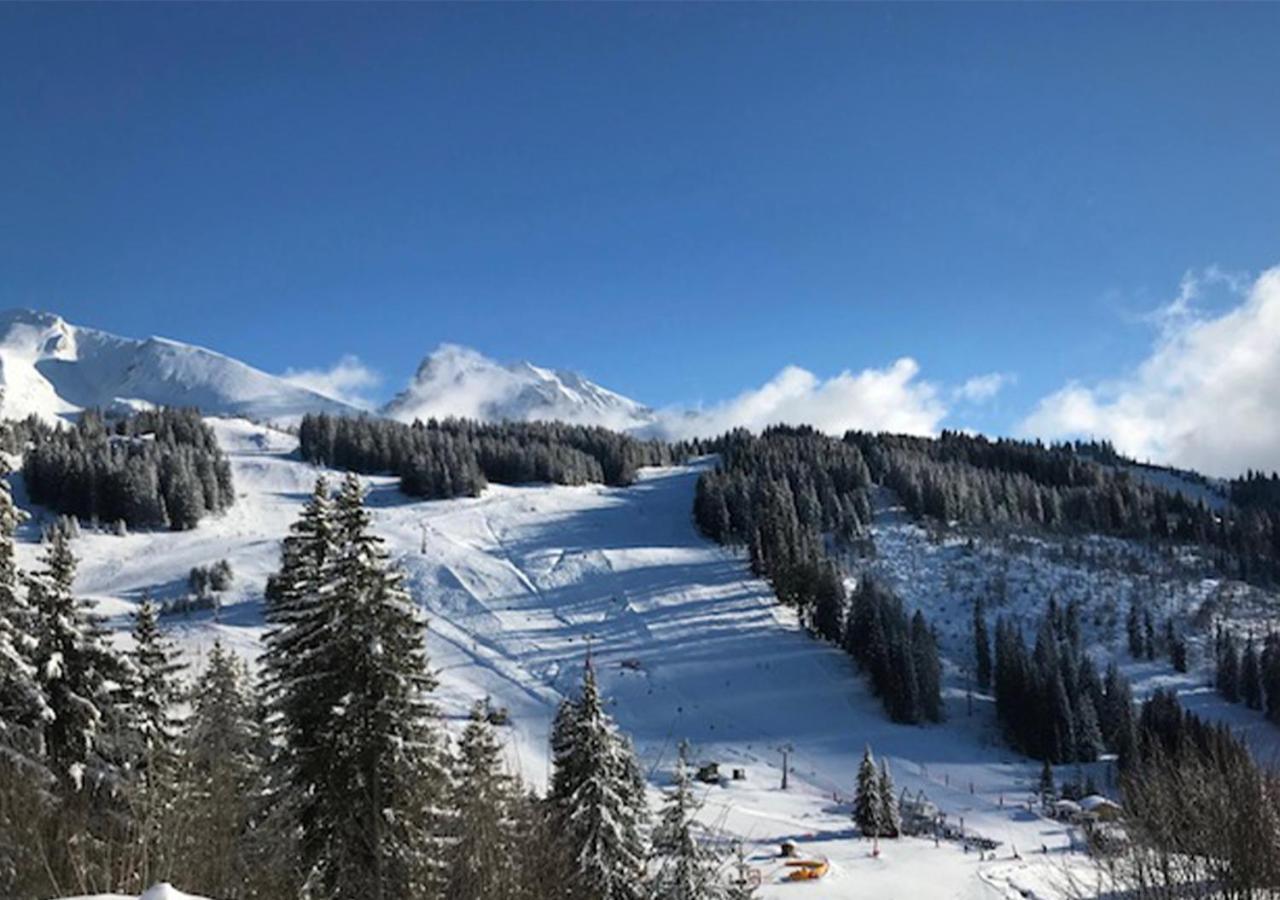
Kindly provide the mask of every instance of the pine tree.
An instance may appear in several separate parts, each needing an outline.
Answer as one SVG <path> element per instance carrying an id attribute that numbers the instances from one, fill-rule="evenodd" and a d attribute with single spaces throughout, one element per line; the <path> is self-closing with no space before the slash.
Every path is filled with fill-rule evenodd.
<path id="1" fill-rule="evenodd" d="M 52 715 L 45 721 L 44 744 L 50 768 L 66 791 L 75 792 L 87 787 L 114 789 L 121 778 L 118 739 L 123 733 L 127 715 L 118 687 L 130 683 L 130 668 L 126 659 L 112 648 L 101 623 L 88 604 L 73 595 L 76 561 L 65 532 L 56 529 L 49 537 L 40 570 L 29 577 L 29 594 L 35 613 L 37 667 Z"/>
<path id="2" fill-rule="evenodd" d="M 917 610 L 912 618 L 911 629 L 912 662 L 915 671 L 918 694 L 918 706 L 921 719 L 931 722 L 941 722 L 945 716 L 941 696 L 941 686 L 942 676 L 940 659 L 935 636 L 926 623 L 922 612 Z"/>
<path id="3" fill-rule="evenodd" d="M 597 686 L 593 667 L 588 659 L 579 696 L 572 706 L 572 725 L 562 725 L 557 736 L 564 742 L 555 755 L 554 797 L 570 848 L 572 870 L 570 888 L 574 897 L 593 900 L 635 900 L 642 896 L 641 886 L 645 856 L 642 828 L 647 817 L 643 780 L 630 743 L 623 738 L 604 709 Z"/>
<path id="4" fill-rule="evenodd" d="M 984 599 L 980 596 L 975 599 L 973 621 L 975 656 L 975 668 L 977 684 L 980 690 L 986 690 L 990 688 L 992 673 L 992 658 L 986 620 Z"/>
<path id="5" fill-rule="evenodd" d="M 138 743 L 137 749 L 146 766 L 171 760 L 181 728 L 174 708 L 181 698 L 180 674 L 186 667 L 180 660 L 180 652 L 171 640 L 165 637 L 159 628 L 158 608 L 147 595 L 135 612 L 133 632 L 134 648 L 130 654 L 134 670 L 131 704 L 132 708 L 131 724 Z"/>
<path id="6" fill-rule="evenodd" d="M 316 481 L 311 497 L 283 543 L 280 570 L 267 581 L 266 616 L 269 626 L 261 659 L 264 697 L 276 746 L 269 772 L 270 809 L 281 823 L 280 833 L 301 832 L 297 853 L 284 851 L 305 875 L 315 866 L 325 851 L 326 841 L 319 824 L 321 793 L 330 775 L 326 740 L 332 711 L 345 694 L 344 680 L 339 675 L 340 662 L 326 638 L 333 628 L 336 611 L 328 596 L 332 591 L 334 559 L 338 552 L 329 487 L 322 477 Z"/>
<path id="7" fill-rule="evenodd" d="M 1280 636 L 1273 632 L 1269 634 L 1265 642 L 1261 668 L 1264 685 L 1266 717 L 1272 722 L 1280 725 Z"/>
<path id="8" fill-rule="evenodd" d="M 205 669 L 196 682 L 191 695 L 193 708 L 181 740 L 180 784 L 190 820 L 178 855 L 185 878 L 213 897 L 245 897 L 247 884 L 251 878 L 251 843 L 256 837 L 253 827 L 263 779 L 264 747 L 248 670 L 243 661 L 215 641 Z"/>
<path id="9" fill-rule="evenodd" d="M 35 663 L 36 642 L 34 636 L 37 632 L 35 615 L 23 590 L 15 556 L 14 535 L 24 516 L 12 500 L 7 473 L 0 461 L 0 756 L 16 763 L 37 779 L 42 768 L 42 728 L 51 712 L 46 702 Z"/>
<path id="10" fill-rule="evenodd" d="M 715 854 L 693 834 L 693 818 L 697 808 L 690 782 L 687 765 L 688 746 L 682 742 L 679 747 L 673 777 L 673 787 L 666 794 L 662 813 L 653 835 L 653 852 L 660 865 L 652 880 L 651 893 L 654 900 L 719 900 L 718 861 Z"/>
<path id="11" fill-rule="evenodd" d="M 27 896 L 36 893 L 26 874 L 35 869 L 34 850 L 43 837 L 42 807 L 52 777 L 45 763 L 43 751 L 43 729 L 51 712 L 47 705 L 35 661 L 36 618 L 25 596 L 15 558 L 14 534 L 23 514 L 12 502 L 6 470 L 0 459 L 0 896 Z"/>
<path id="12" fill-rule="evenodd" d="M 515 806 L 520 800 L 514 779 L 503 770 L 500 747 L 490 717 L 488 702 L 482 701 L 475 705 L 461 737 L 455 762 L 450 802 L 454 839 L 449 851 L 447 896 L 455 900 L 485 900 L 490 897 L 515 896 L 519 880 L 511 862 L 516 855 L 519 841 Z"/>
<path id="13" fill-rule="evenodd" d="M 818 633 L 829 642 L 838 644 L 841 640 L 844 615 L 845 598 L 843 584 L 835 567 L 829 562 L 815 567 L 809 567 L 814 581 L 813 591 L 814 625 Z"/>
<path id="14" fill-rule="evenodd" d="M 333 588 L 325 599 L 336 608 L 333 618 L 342 627 L 327 637 L 334 651 L 322 658 L 342 661 L 339 673 L 345 681 L 346 692 L 332 711 L 326 741 L 331 773 L 322 798 L 320 830 L 329 849 L 321 864 L 322 880 L 336 897 L 391 898 L 429 892 L 438 876 L 435 857 L 438 823 L 428 812 L 442 803 L 447 783 L 435 721 L 437 714 L 427 697 L 437 684 L 427 667 L 425 651 L 426 624 L 403 586 L 403 573 L 392 565 L 380 539 L 372 534 L 362 488 L 355 475 L 345 478 L 333 510 L 340 551 L 335 559 Z"/>
<path id="15" fill-rule="evenodd" d="M 884 808 L 884 801 L 880 794 L 880 778 L 871 749 L 867 746 L 858 770 L 853 813 L 855 823 L 864 837 L 878 837 L 882 828 L 881 819 Z"/>
<path id="16" fill-rule="evenodd" d="M 185 806 L 184 787 L 178 783 L 178 742 L 181 724 L 174 710 L 182 692 L 177 676 L 186 667 L 180 663 L 178 650 L 160 631 L 156 606 L 147 595 L 136 610 L 134 618 L 131 680 L 128 686 L 128 719 L 121 749 L 136 768 L 130 805 L 136 841 L 141 850 L 138 868 L 143 883 L 169 878 L 177 859 L 175 844 L 181 841 L 180 829 L 175 822 L 181 805 Z"/>
<path id="17" fill-rule="evenodd" d="M 1143 641 L 1145 653 L 1145 658 L 1149 660 L 1155 660 L 1157 652 L 1157 644 L 1154 623 L 1149 609 L 1144 609 L 1143 614 L 1143 622 L 1142 626 L 1143 634 Z"/>
<path id="18" fill-rule="evenodd" d="M 1240 683 L 1240 657 L 1232 633 L 1220 631 L 1217 643 L 1217 665 L 1216 680 L 1219 693 L 1232 704 L 1241 700 Z"/>
<path id="19" fill-rule="evenodd" d="M 1187 639 L 1182 635 L 1171 630 L 1170 637 L 1170 660 L 1173 667 L 1178 673 L 1186 673 L 1189 669 L 1189 652 Z"/>
<path id="20" fill-rule="evenodd" d="M 896 791 L 888 769 L 887 763 L 882 757 L 880 765 L 877 788 L 879 796 L 880 810 L 878 817 L 880 837 L 895 838 L 900 835 L 901 825 Z"/>
<path id="21" fill-rule="evenodd" d="M 1144 659 L 1147 655 L 1147 649 L 1145 639 L 1145 633 L 1142 626 L 1142 611 L 1136 602 L 1131 601 L 1126 623 L 1129 651 L 1131 656 L 1136 660 Z"/>
<path id="22" fill-rule="evenodd" d="M 550 745 L 553 768 L 548 793 L 549 799 L 558 804 L 565 804 L 581 780 L 578 726 L 579 713 L 576 701 L 570 697 L 563 697 L 558 707 L 552 723 Z"/>
<path id="23" fill-rule="evenodd" d="M 330 504 L 322 481 L 286 543 L 269 613 L 273 624 L 264 661 L 280 749 L 276 764 L 275 789 L 294 803 L 303 866 L 308 882 L 335 898 L 383 898 L 432 893 L 439 878 L 437 847 L 439 824 L 431 811 L 441 808 L 447 779 L 428 695 L 436 683 L 427 669 L 424 646 L 425 624 L 402 586 L 403 574 L 391 565 L 379 539 L 372 534 L 359 480 L 348 476 L 335 503 Z"/>
<path id="24" fill-rule="evenodd" d="M 1098 717 L 1092 697 L 1084 692 L 1080 697 L 1074 721 L 1076 745 L 1073 759 L 1083 762 L 1091 762 L 1096 761 L 1105 748 L 1104 742 Z"/>

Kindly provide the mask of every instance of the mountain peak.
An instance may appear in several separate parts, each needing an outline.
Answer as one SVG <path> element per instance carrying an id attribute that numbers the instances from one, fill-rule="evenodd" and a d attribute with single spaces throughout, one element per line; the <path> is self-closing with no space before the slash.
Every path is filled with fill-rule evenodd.
<path id="1" fill-rule="evenodd" d="M 197 407 L 210 414 L 287 421 L 312 411 L 353 412 L 346 405 L 207 349 L 164 338 L 132 339 L 70 324 L 56 314 L 27 309 L 0 311 L 0 417 L 21 419 L 33 414 L 52 421 L 89 408 L 132 408 L 164 405 Z"/>
<path id="2" fill-rule="evenodd" d="M 462 417 L 493 421 L 512 420 L 516 421 L 555 420 L 629 430 L 651 423 L 653 412 L 635 401 L 601 387 L 574 372 L 547 369 L 523 360 L 503 365 L 470 348 L 454 344 L 442 344 L 422 361 L 410 385 L 387 404 L 382 413 L 402 421 L 433 418 Z"/>

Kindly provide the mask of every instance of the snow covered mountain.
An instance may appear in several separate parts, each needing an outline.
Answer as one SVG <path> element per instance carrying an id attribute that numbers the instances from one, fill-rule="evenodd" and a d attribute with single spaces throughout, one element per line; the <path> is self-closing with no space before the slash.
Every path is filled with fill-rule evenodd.
<path id="1" fill-rule="evenodd" d="M 0 311 L 0 418 L 19 419 L 33 414 L 50 421 L 69 416 L 88 408 L 123 409 L 162 405 L 199 407 L 205 414 L 287 423 L 310 411 L 356 415 L 361 409 L 210 350 L 162 338 L 132 339 L 69 323 L 56 314 L 30 310 Z M 422 362 L 410 384 L 383 408 L 382 414 L 402 421 L 459 416 L 487 420 L 555 420 L 627 430 L 652 425 L 656 418 L 650 408 L 606 389 L 571 371 L 546 369 L 524 361 L 503 365 L 463 346 L 443 344 Z"/>
<path id="2" fill-rule="evenodd" d="M 158 405 L 195 406 L 212 415 L 229 415 L 275 421 L 294 419 L 309 411 L 352 412 L 352 407 L 210 350 L 157 337 L 137 340 L 70 324 L 57 315 L 29 310 L 11 310 L 0 313 L 0 418 L 22 418 L 34 414 L 50 421 L 89 408 L 125 408 Z"/>
<path id="3" fill-rule="evenodd" d="M 524 361 L 503 365 L 469 348 L 444 343 L 423 361 L 409 386 L 383 408 L 384 415 L 402 421 L 453 416 L 489 420 L 558 420 L 578 424 L 599 425 L 618 430 L 628 430 L 652 424 L 654 411 L 633 400 L 606 389 L 571 371 L 545 369 Z"/>

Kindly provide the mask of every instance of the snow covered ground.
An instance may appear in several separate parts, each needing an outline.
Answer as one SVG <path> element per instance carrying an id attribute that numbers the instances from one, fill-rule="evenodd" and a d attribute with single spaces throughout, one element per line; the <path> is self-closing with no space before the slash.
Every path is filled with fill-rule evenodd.
<path id="1" fill-rule="evenodd" d="M 178 890 L 165 882 L 154 886 L 139 896 L 111 894 L 105 895 L 96 895 L 89 897 L 69 898 L 69 900 L 204 900 L 204 899 Z"/>
<path id="2" fill-rule="evenodd" d="M 930 727 L 889 724 L 844 654 L 807 636 L 740 559 L 700 537 L 690 517 L 696 466 L 647 470 L 633 487 L 492 486 L 478 499 L 412 502 L 387 478 L 367 478 L 377 531 L 387 539 L 431 621 L 430 656 L 442 679 L 438 702 L 455 723 L 474 700 L 487 695 L 512 713 L 507 735 L 511 767 L 527 780 L 542 786 L 548 773 L 546 738 L 555 703 L 576 684 L 589 647 L 618 722 L 633 738 L 658 790 L 680 739 L 691 741 L 696 759 L 719 761 L 722 773 L 744 768 L 746 780 L 706 787 L 703 820 L 709 828 L 744 841 L 769 897 L 963 898 L 1055 896 L 1069 866 L 1080 867 L 1069 830 L 1025 808 L 1039 769 L 998 744 L 989 704 L 980 697 L 971 716 L 956 677 L 949 688 L 949 723 Z M 320 472 L 295 458 L 296 441 L 288 434 L 239 420 L 211 420 L 233 465 L 238 501 L 228 512 L 187 533 L 85 534 L 74 545 L 82 561 L 77 587 L 125 630 L 128 612 L 147 590 L 162 601 L 182 594 L 190 567 L 230 559 L 237 579 L 221 610 L 168 617 L 164 622 L 198 660 L 216 637 L 252 658 L 262 632 L 261 587 L 277 563 L 278 544 Z M 899 788 L 925 792 L 956 825 L 1000 842 L 994 858 L 964 852 L 959 844 L 915 839 L 886 842 L 878 859 L 853 833 L 849 811 L 856 765 L 865 744 L 888 761 Z M 783 839 L 796 840 L 802 853 L 829 858 L 832 872 L 818 885 L 783 883 L 775 852 Z M 882 561 L 906 583 L 931 583 L 903 560 L 927 558 L 930 544 L 913 539 L 900 522 L 897 538 L 884 532 Z M 907 596 L 936 612 L 959 598 L 916 591 Z M 791 788 L 779 789 L 782 745 L 791 746 Z M 37 553 L 35 521 L 24 529 L 26 562 Z M 944 650 L 963 646 L 944 631 Z"/>

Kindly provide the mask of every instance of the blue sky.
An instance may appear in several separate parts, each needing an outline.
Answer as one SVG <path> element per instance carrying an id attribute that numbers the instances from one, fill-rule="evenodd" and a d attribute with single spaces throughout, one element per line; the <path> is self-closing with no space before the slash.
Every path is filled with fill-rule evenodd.
<path id="1" fill-rule="evenodd" d="M 0 305 L 48 308 L 76 322 L 132 335 L 157 333 L 207 345 L 270 370 L 324 367 L 350 352 L 385 376 L 384 394 L 402 384 L 425 353 L 443 340 L 577 370 L 652 405 L 717 403 L 797 365 L 823 378 L 912 358 L 947 406 L 941 424 L 1014 432 L 1039 401 L 1074 381 L 1092 385 L 1130 376 L 1160 338 L 1148 313 L 1176 298 L 1184 272 L 1241 273 L 1244 280 L 1200 278 L 1196 301 L 1207 316 L 1244 302 L 1241 286 L 1280 261 L 1280 5 L 335 5 L 0 5 Z M 955 398 L 966 378 L 994 371 L 1016 377 L 983 404 Z"/>

